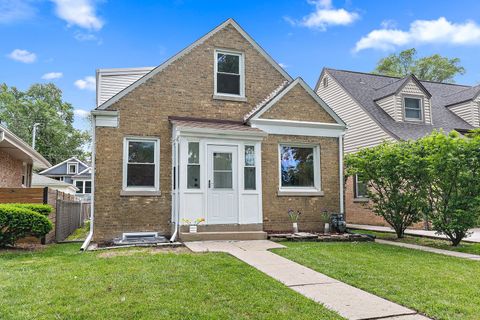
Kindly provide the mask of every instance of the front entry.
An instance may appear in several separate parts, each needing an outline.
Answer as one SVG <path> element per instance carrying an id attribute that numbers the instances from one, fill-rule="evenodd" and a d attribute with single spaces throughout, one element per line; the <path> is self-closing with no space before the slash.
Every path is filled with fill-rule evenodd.
<path id="1" fill-rule="evenodd" d="M 238 214 L 238 163 L 237 146 L 212 145 L 208 145 L 207 150 L 207 204 L 207 224 L 231 224 L 239 223 Z"/>

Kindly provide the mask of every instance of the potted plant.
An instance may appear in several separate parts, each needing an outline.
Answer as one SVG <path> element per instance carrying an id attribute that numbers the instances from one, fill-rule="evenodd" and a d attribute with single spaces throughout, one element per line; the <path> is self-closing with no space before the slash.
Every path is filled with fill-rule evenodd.
<path id="1" fill-rule="evenodd" d="M 330 233 L 330 212 L 329 214 L 327 210 L 324 210 L 322 213 L 322 220 L 324 223 L 324 233 Z"/>
<path id="2" fill-rule="evenodd" d="M 196 233 L 198 228 L 197 228 L 199 224 L 205 221 L 205 219 L 203 218 L 198 218 L 193 221 L 193 222 L 189 219 L 182 219 L 182 220 L 185 224 L 189 225 L 189 232 L 192 233 Z"/>
<path id="3" fill-rule="evenodd" d="M 292 227 L 293 233 L 298 233 L 298 220 L 301 213 L 300 211 L 294 211 L 293 209 L 289 209 L 288 211 L 288 215 L 291 222 L 292 222 L 293 228 Z"/>

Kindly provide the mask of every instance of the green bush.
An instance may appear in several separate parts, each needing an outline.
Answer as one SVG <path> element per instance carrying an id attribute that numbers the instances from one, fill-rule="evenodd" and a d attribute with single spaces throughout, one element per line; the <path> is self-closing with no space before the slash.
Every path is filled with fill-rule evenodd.
<path id="1" fill-rule="evenodd" d="M 13 246 L 18 239 L 29 236 L 33 236 L 39 238 L 46 235 L 52 228 L 52 223 L 45 216 L 25 207 L 8 204 L 0 204 L 0 248 L 8 245 Z"/>
<path id="2" fill-rule="evenodd" d="M 17 207 L 24 208 L 31 210 L 40 214 L 48 217 L 48 215 L 52 212 L 52 208 L 50 205 L 44 204 L 36 204 L 18 203 L 12 203 L 14 204 L 9 204 Z"/>

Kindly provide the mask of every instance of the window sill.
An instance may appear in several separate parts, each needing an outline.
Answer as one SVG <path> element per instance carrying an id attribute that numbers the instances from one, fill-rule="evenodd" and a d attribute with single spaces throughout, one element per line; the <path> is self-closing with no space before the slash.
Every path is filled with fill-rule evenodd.
<path id="1" fill-rule="evenodd" d="M 320 190 L 315 190 L 309 191 L 307 190 L 303 191 L 283 190 L 278 190 L 277 195 L 278 196 L 292 196 L 311 197 L 324 196 L 324 192 Z"/>
<path id="2" fill-rule="evenodd" d="M 368 198 L 354 198 L 353 201 L 355 203 L 366 203 L 370 201 L 370 199 Z"/>
<path id="3" fill-rule="evenodd" d="M 214 94 L 213 97 L 213 99 L 218 100 L 234 101 L 239 102 L 247 102 L 247 98 L 246 97 L 236 96 L 231 96 L 218 94 Z"/>
<path id="4" fill-rule="evenodd" d="M 148 197 L 161 196 L 161 191 L 141 191 L 127 190 L 123 190 L 120 192 L 120 196 L 133 196 Z"/>

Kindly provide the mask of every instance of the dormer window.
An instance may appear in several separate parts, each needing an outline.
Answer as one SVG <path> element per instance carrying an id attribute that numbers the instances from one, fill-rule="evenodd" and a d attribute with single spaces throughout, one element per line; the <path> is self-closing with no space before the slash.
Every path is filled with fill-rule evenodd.
<path id="1" fill-rule="evenodd" d="M 68 163 L 67 166 L 67 174 L 77 174 L 78 170 L 78 163 L 74 162 L 70 163 Z"/>
<path id="2" fill-rule="evenodd" d="M 422 103 L 422 98 L 404 97 L 404 117 L 406 121 L 421 121 L 423 120 Z"/>
<path id="3" fill-rule="evenodd" d="M 242 53 L 225 51 L 221 50 L 215 50 L 215 95 L 244 97 L 244 61 Z"/>

